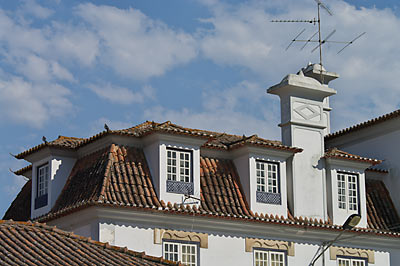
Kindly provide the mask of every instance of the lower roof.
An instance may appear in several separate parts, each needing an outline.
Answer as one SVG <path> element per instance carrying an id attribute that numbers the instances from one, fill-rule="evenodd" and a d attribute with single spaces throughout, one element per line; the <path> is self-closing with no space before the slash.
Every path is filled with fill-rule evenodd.
<path id="1" fill-rule="evenodd" d="M 86 237 L 79 236 L 73 233 L 64 231 L 44 224 L 27 222 L 19 222 L 0 220 L 0 265 L 33 265 L 37 266 L 44 265 L 105 265 L 110 266 L 115 265 L 150 266 L 181 265 L 180 263 L 173 262 L 157 257 L 149 256 L 144 253 L 136 252 L 121 247 L 111 246 L 107 243 L 98 242 Z"/>
<path id="2" fill-rule="evenodd" d="M 242 221 L 257 220 L 268 223 L 280 223 L 290 225 L 305 225 L 318 228 L 342 228 L 327 221 L 317 220 L 304 217 L 293 217 L 288 210 L 288 218 L 274 216 L 267 213 L 253 213 L 248 206 L 235 166 L 231 160 L 201 157 L 200 166 L 200 177 L 201 203 L 199 207 L 189 205 L 184 207 L 178 205 L 160 201 L 155 192 L 151 176 L 143 150 L 138 148 L 113 145 L 77 160 L 66 183 L 64 188 L 51 211 L 37 220 L 41 221 L 49 221 L 90 206 L 125 207 L 135 209 L 172 213 L 176 214 L 183 213 L 190 213 L 194 215 L 213 217 L 231 217 Z M 359 232 L 374 232 L 385 231 L 385 235 L 389 232 L 396 235 L 400 228 L 392 227 L 396 224 L 400 224 L 400 220 L 383 182 L 379 183 L 367 182 L 367 188 L 368 228 L 364 228 Z M 24 187 L 10 207 L 6 214 L 4 219 L 19 219 L 23 220 L 30 216 L 30 206 L 26 207 L 26 199 L 30 197 L 30 190 Z M 384 213 L 391 213 L 390 217 Z"/>

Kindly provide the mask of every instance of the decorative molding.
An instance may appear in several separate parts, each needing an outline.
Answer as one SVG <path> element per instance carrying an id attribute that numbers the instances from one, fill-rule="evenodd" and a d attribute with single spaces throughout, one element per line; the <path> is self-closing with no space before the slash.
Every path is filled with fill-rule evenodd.
<path id="1" fill-rule="evenodd" d="M 364 258 L 368 259 L 368 263 L 374 264 L 375 262 L 374 251 L 372 250 L 363 249 L 349 248 L 343 247 L 331 246 L 330 249 L 330 259 L 332 260 L 336 260 L 338 255 L 339 256 L 344 256 L 353 257 Z"/>
<path id="2" fill-rule="evenodd" d="M 246 238 L 245 243 L 245 251 L 248 252 L 252 252 L 254 248 L 262 248 L 280 250 L 287 251 L 288 256 L 293 256 L 295 255 L 294 244 L 293 242 L 283 241 L 272 240 L 260 239 L 250 238 Z"/>
<path id="3" fill-rule="evenodd" d="M 154 228 L 154 244 L 162 244 L 162 240 L 164 239 L 169 240 L 177 240 L 186 241 L 199 242 L 201 248 L 208 248 L 208 234 L 204 233 L 188 232 L 172 230 Z"/>

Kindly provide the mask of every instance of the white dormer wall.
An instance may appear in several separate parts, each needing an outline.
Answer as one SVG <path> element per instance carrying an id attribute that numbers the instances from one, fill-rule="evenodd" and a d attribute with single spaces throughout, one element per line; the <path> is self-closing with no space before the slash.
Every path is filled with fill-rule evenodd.
<path id="1" fill-rule="evenodd" d="M 233 161 L 237 170 L 244 193 L 249 207 L 253 213 L 279 215 L 277 216 L 287 218 L 287 192 L 286 159 L 293 154 L 274 150 L 244 146 L 233 153 L 234 157 Z M 274 163 L 278 165 L 279 172 L 278 179 L 280 195 L 280 204 L 263 202 L 257 201 L 257 184 L 256 165 L 257 161 Z"/>
<path id="2" fill-rule="evenodd" d="M 328 213 L 332 220 L 333 224 L 339 225 L 343 225 L 347 218 L 352 214 L 359 214 L 361 217 L 360 223 L 356 226 L 358 227 L 367 228 L 367 215 L 366 200 L 365 177 L 365 169 L 371 165 L 369 164 L 363 163 L 346 160 L 334 159 L 331 158 L 326 160 L 327 162 L 327 173 Z M 347 204 L 345 209 L 339 208 L 338 191 L 338 181 L 337 177 L 339 173 L 353 174 L 357 176 L 358 182 L 357 195 L 358 193 L 358 207 L 357 211 L 349 210 L 348 201 L 348 195 L 346 195 L 346 202 Z"/>
<path id="3" fill-rule="evenodd" d="M 187 151 L 191 153 L 191 176 L 194 188 L 192 197 L 200 198 L 200 148 L 206 140 L 192 137 L 172 135 L 168 134 L 152 134 L 144 139 L 144 151 L 153 180 L 154 187 L 158 197 L 166 203 L 170 202 L 179 204 L 183 202 L 184 194 L 178 193 L 167 192 L 167 152 L 168 148 L 183 151 Z M 192 199 L 185 202 L 193 202 Z M 193 201 L 197 203 L 200 203 L 198 201 Z"/>
<path id="4" fill-rule="evenodd" d="M 68 177 L 76 161 L 76 159 L 70 153 L 68 157 L 60 155 L 61 151 L 53 152 L 49 149 L 45 149 L 27 159 L 32 163 L 32 182 L 31 205 L 31 219 L 35 218 L 48 213 L 54 205 L 63 188 Z M 47 203 L 45 206 L 35 209 L 35 199 L 37 198 L 38 174 L 38 168 L 48 163 L 49 171 L 48 190 Z"/>

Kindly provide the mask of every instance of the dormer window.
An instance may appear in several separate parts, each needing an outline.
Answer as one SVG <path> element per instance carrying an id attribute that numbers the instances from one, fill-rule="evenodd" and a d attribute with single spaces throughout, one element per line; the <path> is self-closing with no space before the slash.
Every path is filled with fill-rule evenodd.
<path id="1" fill-rule="evenodd" d="M 262 161 L 257 160 L 256 163 L 257 190 L 256 194 L 256 198 L 257 202 L 273 204 L 281 204 L 280 183 L 279 168 L 279 164 L 274 162 Z"/>
<path id="2" fill-rule="evenodd" d="M 37 209 L 47 205 L 48 201 L 48 194 L 49 174 L 49 165 L 47 162 L 46 164 L 41 166 L 37 168 L 37 196 L 35 200 L 35 209 Z"/>
<path id="3" fill-rule="evenodd" d="M 338 209 L 348 210 L 350 212 L 358 212 L 358 176 L 355 174 L 341 173 L 337 173 L 338 196 Z"/>
<path id="4" fill-rule="evenodd" d="M 192 172 L 192 151 L 184 150 L 177 149 L 167 148 L 167 192 L 181 194 L 186 194 L 193 195 L 193 191 L 194 189 L 193 185 Z"/>

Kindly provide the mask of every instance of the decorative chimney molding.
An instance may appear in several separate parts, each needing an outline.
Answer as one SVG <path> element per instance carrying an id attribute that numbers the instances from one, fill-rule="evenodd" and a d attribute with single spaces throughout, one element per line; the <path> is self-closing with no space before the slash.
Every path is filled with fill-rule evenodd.
<path id="1" fill-rule="evenodd" d="M 288 162 L 288 191 L 289 207 L 295 216 L 309 217 L 326 220 L 328 220 L 326 202 L 327 204 L 325 162 L 322 158 L 325 152 L 324 141 L 324 137 L 329 128 L 329 106 L 327 98 L 337 93 L 336 91 L 319 81 L 321 74 L 319 66 L 310 65 L 306 68 L 301 70 L 296 74 L 289 74 L 278 84 L 271 87 L 266 92 L 277 95 L 281 98 L 281 122 L 279 126 L 282 128 L 282 142 L 284 145 L 300 147 L 304 149 L 302 153 L 295 154 L 292 160 Z M 331 80 L 339 76 L 334 73 L 330 73 L 322 68 L 322 75 L 327 76 Z M 307 73 L 307 77 L 303 72 Z M 320 75 L 316 75 L 318 71 Z"/>

